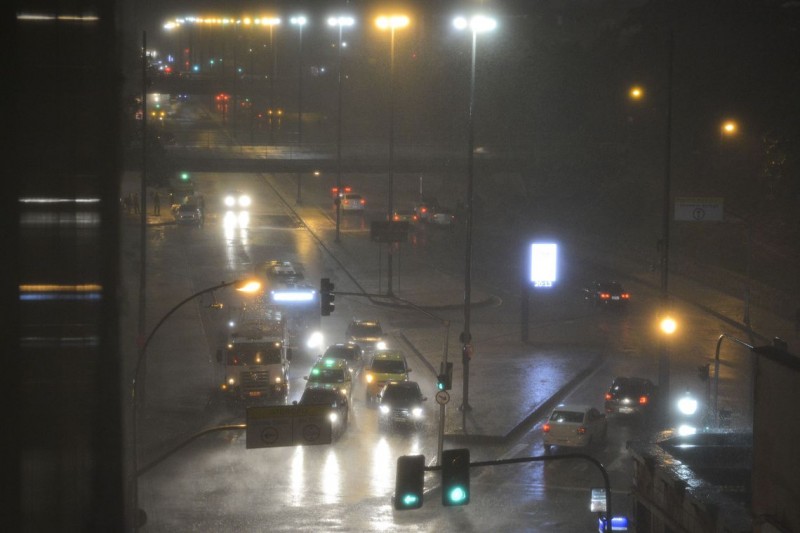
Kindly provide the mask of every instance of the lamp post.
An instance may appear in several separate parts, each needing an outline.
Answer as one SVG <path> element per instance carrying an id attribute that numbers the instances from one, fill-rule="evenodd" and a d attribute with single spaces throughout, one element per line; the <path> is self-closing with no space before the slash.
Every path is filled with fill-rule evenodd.
<path id="1" fill-rule="evenodd" d="M 395 54 L 395 30 L 408 27 L 409 19 L 406 15 L 392 15 L 388 16 L 381 16 L 376 19 L 376 26 L 382 30 L 390 30 L 390 68 L 389 91 L 390 106 L 389 151 L 389 166 L 387 190 L 387 220 L 391 223 L 393 216 L 394 149 L 394 110 L 395 104 L 394 100 Z M 388 247 L 387 277 L 388 279 L 387 296 L 393 296 L 393 243 L 389 242 Z"/>
<path id="2" fill-rule="evenodd" d="M 155 334 L 170 316 L 187 303 L 205 294 L 234 285 L 236 290 L 245 293 L 254 293 L 261 290 L 261 285 L 258 281 L 240 280 L 235 280 L 228 282 L 224 282 L 197 292 L 181 301 L 166 313 L 153 328 L 148 336 L 140 345 L 131 385 L 132 431 L 132 449 L 133 499 L 133 510 L 136 514 L 135 530 L 145 524 L 138 522 L 147 516 L 139 512 L 138 505 L 138 411 L 140 400 L 138 393 L 140 385 L 140 380 L 144 384 L 144 374 L 139 380 L 139 375 L 146 360 L 147 348 Z"/>
<path id="3" fill-rule="evenodd" d="M 290 23 L 298 28 L 298 83 L 298 149 L 302 146 L 303 139 L 302 130 L 302 118 L 303 114 L 302 107 L 303 102 L 302 98 L 303 64 L 302 66 L 303 50 L 302 43 L 303 29 L 307 22 L 307 17 L 300 15 L 291 17 Z M 301 185 L 302 173 L 298 170 L 297 177 L 297 183 L 296 204 L 302 204 L 301 193 Z"/>
<path id="4" fill-rule="evenodd" d="M 269 111 L 268 115 L 269 125 L 269 145 L 274 144 L 273 133 L 273 125 L 271 113 L 274 113 L 274 81 L 277 69 L 277 48 L 274 43 L 274 26 L 281 24 L 281 19 L 276 17 L 264 17 L 253 21 L 257 24 L 268 27 L 269 31 L 269 48 L 272 55 L 271 65 L 269 68 Z"/>
<path id="5" fill-rule="evenodd" d="M 341 192 L 341 159 L 342 137 L 342 51 L 343 43 L 342 38 L 343 32 L 343 28 L 353 26 L 355 22 L 354 18 L 349 16 L 330 16 L 327 21 L 329 26 L 338 28 L 337 69 L 338 103 L 337 130 L 337 167 L 336 190 Z M 335 203 L 336 207 L 336 227 L 335 242 L 340 242 L 341 198 L 337 196 Z"/>
<path id="6" fill-rule="evenodd" d="M 458 30 L 468 30 L 472 33 L 471 46 L 471 64 L 468 127 L 468 159 L 466 213 L 466 247 L 465 270 L 464 309 L 464 329 L 461 335 L 463 371 L 463 396 L 461 408 L 463 413 L 471 409 L 468 399 L 469 385 L 469 361 L 472 353 L 470 324 L 471 318 L 471 276 L 474 185 L 474 125 L 477 34 L 495 30 L 497 23 L 495 19 L 482 15 L 475 15 L 468 19 L 464 17 L 456 17 L 453 21 L 453 25 Z M 465 427 L 465 415 L 461 425 Z"/>

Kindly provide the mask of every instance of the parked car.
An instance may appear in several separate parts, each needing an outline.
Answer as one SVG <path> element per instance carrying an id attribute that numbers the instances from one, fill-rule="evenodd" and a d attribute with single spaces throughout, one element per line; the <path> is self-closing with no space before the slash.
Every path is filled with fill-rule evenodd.
<path id="1" fill-rule="evenodd" d="M 613 281 L 595 281 L 584 289 L 584 297 L 586 301 L 598 305 L 603 305 L 623 307 L 627 305 L 630 300 L 630 295 L 623 287 L 621 283 Z"/>
<path id="2" fill-rule="evenodd" d="M 553 446 L 566 447 L 587 447 L 592 445 L 604 443 L 607 437 L 607 417 L 597 409 L 588 405 L 572 405 L 560 404 L 553 411 L 543 427 L 544 437 L 544 449 L 547 454 Z"/>
<path id="3" fill-rule="evenodd" d="M 422 393 L 417 382 L 409 381 L 390 381 L 385 384 L 378 395 L 379 423 L 384 426 L 390 428 L 395 425 L 409 425 L 416 428 L 424 423 L 424 411 L 423 404 L 427 399 Z"/>
<path id="4" fill-rule="evenodd" d="M 641 415 L 655 411 L 658 400 L 658 388 L 650 379 L 638 377 L 616 377 L 605 395 L 605 412 L 609 414 L 632 415 Z"/>

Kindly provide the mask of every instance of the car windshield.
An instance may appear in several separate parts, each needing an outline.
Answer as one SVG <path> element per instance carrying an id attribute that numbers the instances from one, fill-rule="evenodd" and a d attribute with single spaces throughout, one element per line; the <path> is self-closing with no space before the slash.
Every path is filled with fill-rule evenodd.
<path id="1" fill-rule="evenodd" d="M 331 357 L 336 358 L 345 359 L 349 361 L 356 359 L 356 349 L 349 347 L 333 347 L 327 349 L 323 357 Z"/>
<path id="2" fill-rule="evenodd" d="M 403 362 L 398 360 L 391 360 L 379 359 L 374 361 L 371 368 L 373 372 L 393 374 L 400 374 L 405 373 L 405 366 Z"/>
<path id="3" fill-rule="evenodd" d="M 550 422 L 563 423 L 583 423 L 584 419 L 584 413 L 582 412 L 559 410 L 555 410 L 550 418 Z"/>
<path id="4" fill-rule="evenodd" d="M 386 388 L 382 395 L 383 401 L 393 401 L 404 402 L 419 401 L 421 397 L 420 389 L 417 387 L 391 386 Z"/>
<path id="5" fill-rule="evenodd" d="M 345 380 L 344 369 L 333 369 L 316 367 L 313 368 L 309 377 L 309 382 L 326 383 L 343 383 Z"/>
<path id="6" fill-rule="evenodd" d="M 383 332 L 380 325 L 370 324 L 355 324 L 357 325 L 352 325 L 349 329 L 350 336 L 355 337 L 378 337 L 382 336 Z"/>
<path id="7" fill-rule="evenodd" d="M 612 386 L 612 393 L 619 394 L 626 394 L 639 395 L 647 392 L 647 387 L 646 382 L 625 380 L 617 382 Z"/>
<path id="8" fill-rule="evenodd" d="M 599 290 L 605 292 L 622 292 L 622 286 L 618 283 L 601 283 L 599 286 Z"/>

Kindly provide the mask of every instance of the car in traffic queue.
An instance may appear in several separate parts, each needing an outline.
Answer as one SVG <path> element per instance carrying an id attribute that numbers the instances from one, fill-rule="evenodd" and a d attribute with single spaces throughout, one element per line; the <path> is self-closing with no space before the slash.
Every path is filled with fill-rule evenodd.
<path id="1" fill-rule="evenodd" d="M 354 343 L 361 347 L 365 355 L 371 355 L 378 350 L 383 350 L 387 348 L 387 336 L 378 320 L 373 320 L 353 319 L 348 325 L 345 334 L 345 342 Z"/>
<path id="2" fill-rule="evenodd" d="M 650 379 L 638 377 L 616 377 L 605 395 L 605 410 L 606 414 L 629 415 L 643 415 L 655 411 L 658 398 L 658 388 Z"/>
<path id="3" fill-rule="evenodd" d="M 328 417 L 331 422 L 332 435 L 334 439 L 340 438 L 348 427 L 350 399 L 336 390 L 321 388 L 307 388 L 304 391 L 297 405 L 324 405 L 329 407 Z"/>
<path id="4" fill-rule="evenodd" d="M 602 305 L 620 307 L 626 307 L 630 300 L 630 294 L 624 288 L 621 283 L 614 281 L 595 281 L 584 289 L 584 297 L 586 301 L 598 306 Z"/>
<path id="5" fill-rule="evenodd" d="M 330 357 L 326 358 L 322 358 L 313 365 L 308 376 L 303 376 L 307 382 L 306 389 L 320 388 L 334 390 L 344 396 L 349 400 L 351 398 L 353 386 L 353 377 L 350 371 L 346 360 Z"/>
<path id="6" fill-rule="evenodd" d="M 416 212 L 412 209 L 397 209 L 393 211 L 392 220 L 396 222 L 408 222 L 412 224 L 419 222 L 419 217 Z"/>
<path id="7" fill-rule="evenodd" d="M 607 436 L 607 419 L 606 415 L 590 405 L 568 404 L 561 404 L 556 407 L 543 425 L 544 441 L 544 449 L 546 453 L 550 452 L 553 446 L 564 447 L 587 447 L 605 443 Z"/>
<path id="8" fill-rule="evenodd" d="M 252 199 L 249 194 L 236 190 L 226 192 L 223 196 L 223 203 L 225 208 L 229 210 L 234 210 L 236 209 L 245 210 L 250 208 L 252 204 Z"/>
<path id="9" fill-rule="evenodd" d="M 359 194 L 351 193 L 346 193 L 341 196 L 340 200 L 341 204 L 341 209 L 344 211 L 363 211 L 366 206 L 366 199 Z"/>
<path id="10" fill-rule="evenodd" d="M 380 425 L 389 428 L 399 425 L 405 425 L 417 428 L 424 424 L 425 416 L 423 404 L 427 399 L 422 393 L 418 383 L 413 381 L 390 381 L 385 383 L 378 395 L 379 421 Z"/>
<path id="11" fill-rule="evenodd" d="M 430 222 L 431 218 L 435 212 L 439 207 L 438 201 L 434 200 L 420 200 L 414 204 L 414 211 L 417 215 L 420 222 Z"/>
<path id="12" fill-rule="evenodd" d="M 192 203 L 184 203 L 174 207 L 172 211 L 176 224 L 183 225 L 191 225 L 200 226 L 202 223 L 202 213 L 199 205 Z"/>
<path id="13" fill-rule="evenodd" d="M 367 403 L 371 402 L 376 398 L 383 387 L 387 382 L 394 381 L 408 381 L 408 375 L 411 371 L 407 364 L 406 358 L 402 352 L 398 350 L 379 350 L 374 355 L 369 365 L 364 369 L 364 379 L 366 384 L 365 399 Z"/>
<path id="14" fill-rule="evenodd" d="M 337 343 L 328 346 L 325 351 L 320 357 L 320 359 L 331 358 L 338 358 L 347 361 L 349 370 L 354 377 L 358 376 L 363 368 L 364 362 L 364 351 L 359 345 L 351 342 L 345 343 Z"/>
<path id="15" fill-rule="evenodd" d="M 452 228 L 455 224 L 456 217 L 451 210 L 444 208 L 439 208 L 430 216 L 429 221 L 432 224 L 436 226 L 448 227 Z"/>

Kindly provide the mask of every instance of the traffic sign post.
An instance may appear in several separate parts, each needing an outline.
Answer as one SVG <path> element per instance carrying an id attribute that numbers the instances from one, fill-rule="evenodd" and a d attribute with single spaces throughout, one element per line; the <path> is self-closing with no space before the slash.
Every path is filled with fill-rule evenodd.
<path id="1" fill-rule="evenodd" d="M 329 417 L 330 407 L 323 405 L 288 405 L 284 406 L 268 406 L 248 407 L 246 413 L 246 449 L 303 445 L 330 444 L 332 440 L 332 427 Z"/>

